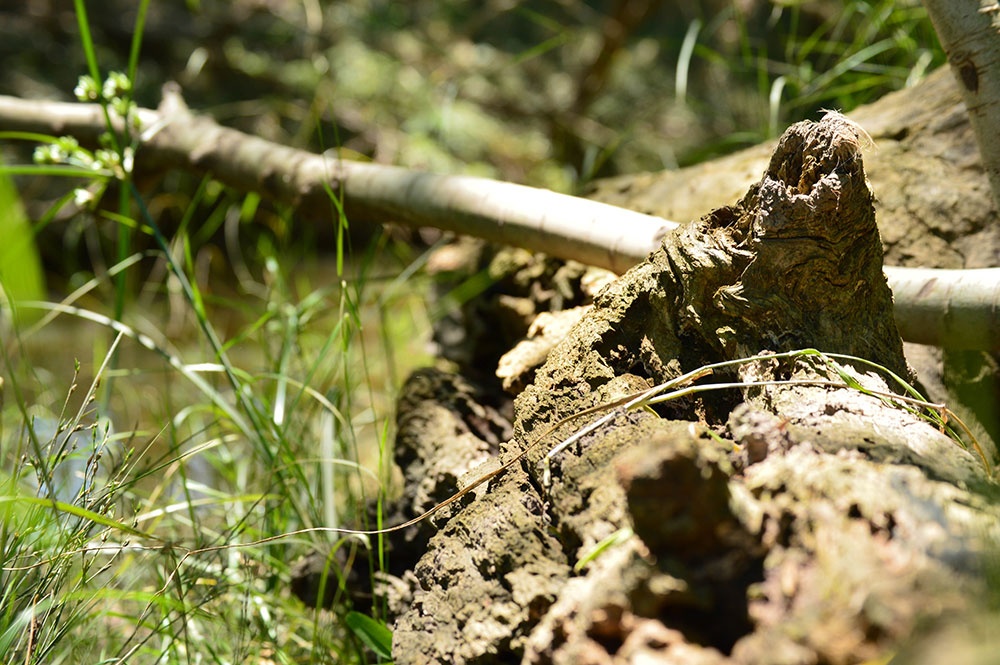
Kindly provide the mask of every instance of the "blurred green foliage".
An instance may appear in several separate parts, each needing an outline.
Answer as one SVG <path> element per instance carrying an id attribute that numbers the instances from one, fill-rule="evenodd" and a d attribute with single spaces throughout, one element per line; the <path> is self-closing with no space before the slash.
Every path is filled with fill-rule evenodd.
<path id="1" fill-rule="evenodd" d="M 190 105 L 229 124 L 279 141 L 313 149 L 342 148 L 350 155 L 443 172 L 470 172 L 572 192 L 592 177 L 683 165 L 760 140 L 823 108 L 848 109 L 915 81 L 945 60 L 928 19 L 917 0 L 704 0 L 698 3 L 596 0 L 423 0 L 255 1 L 245 0 L 160 1 L 150 5 L 137 84 L 138 102 L 155 106 L 160 85 L 171 78 L 181 82 Z M 0 85 L 18 94 L 37 97 L 42 90 L 64 97 L 85 67 L 64 45 L 75 41 L 71 8 L 51 6 L 47 15 L 30 16 L 12 9 L 0 15 L 0 51 L 7 50 Z M 108 0 L 90 17 L 102 67 L 124 68 L 135 9 L 131 0 Z M 692 57 L 678 63 L 686 35 L 694 37 Z"/>
<path id="2" fill-rule="evenodd" d="M 34 310 L 18 310 L 17 305 L 18 301 L 41 300 L 46 297 L 45 278 L 35 242 L 34 232 L 10 175 L 0 172 L 0 267 L 0 284 L 3 305 L 9 307 L 15 312 L 18 323 L 30 323 L 38 317 Z"/>

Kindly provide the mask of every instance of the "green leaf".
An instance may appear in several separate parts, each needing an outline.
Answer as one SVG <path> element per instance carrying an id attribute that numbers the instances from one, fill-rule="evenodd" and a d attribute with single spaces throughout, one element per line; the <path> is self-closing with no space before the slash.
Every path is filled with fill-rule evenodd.
<path id="1" fill-rule="evenodd" d="M 46 296 L 44 277 L 33 231 L 13 182 L 8 174 L 0 172 L 0 237 L 3 241 L 0 251 L 0 284 L 8 301 L 15 307 L 19 301 L 36 300 L 44 300 Z M 18 311 L 19 322 L 25 322 L 25 312 Z M 34 313 L 35 319 L 40 314 Z"/>
<path id="2" fill-rule="evenodd" d="M 384 623 L 373 618 L 355 611 L 349 611 L 345 618 L 345 622 L 354 634 L 380 658 L 391 659 L 392 632 Z"/>

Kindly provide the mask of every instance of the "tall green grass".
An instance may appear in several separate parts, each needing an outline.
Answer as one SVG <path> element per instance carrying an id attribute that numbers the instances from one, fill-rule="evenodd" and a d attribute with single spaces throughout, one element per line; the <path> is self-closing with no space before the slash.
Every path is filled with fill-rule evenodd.
<path id="1" fill-rule="evenodd" d="M 392 242 L 375 243 L 364 255 L 339 259 L 329 283 L 319 285 L 294 267 L 302 260 L 262 235 L 245 265 L 237 255 L 229 258 L 240 270 L 237 283 L 199 278 L 200 251 L 194 237 L 213 223 L 232 218 L 238 231 L 257 216 L 258 197 L 234 197 L 205 182 L 190 196 L 179 227 L 167 238 L 130 181 L 133 136 L 115 132 L 110 117 L 130 113 L 130 77 L 100 72 L 90 38 L 85 5 L 75 3 L 90 70 L 77 95 L 102 103 L 110 127 L 103 151 L 93 152 L 50 138 L 42 162 L 77 163 L 118 183 L 114 209 L 93 209 L 96 224 L 117 223 L 116 264 L 57 303 L 21 300 L 17 306 L 45 314 L 36 326 L 11 330 L 2 351 L 5 395 L 14 397 L 3 411 L 0 492 L 0 659 L 4 662 L 365 662 L 377 657 L 379 641 L 371 642 L 382 610 L 376 605 L 374 620 L 342 621 L 351 604 L 344 600 L 332 614 L 306 607 L 288 593 L 291 563 L 304 554 L 345 545 L 325 535 L 302 535 L 258 545 L 252 543 L 342 519 L 352 522 L 386 492 L 393 384 L 418 361 L 423 313 L 419 283 L 391 281 L 409 260 L 392 256 Z M 54 333 L 57 345 L 78 344 L 76 351 L 95 356 L 91 364 L 53 352 L 46 363 L 31 347 Z M 151 251 L 134 253 L 136 229 L 152 237 Z M 377 549 L 370 574 L 387 565 L 380 541 L 361 545 Z M 43 164 L 17 172 L 53 175 L 60 167 Z M 142 4 L 132 54 L 136 57 L 147 2 Z M 154 276 L 135 290 L 151 257 Z M 402 365 L 395 366 L 396 345 L 407 347 Z M 158 294 L 141 307 L 135 293 Z"/>
<path id="2" fill-rule="evenodd" d="M 372 252 L 368 264 L 351 265 L 334 285 L 314 287 L 301 275 L 293 286 L 284 263 L 273 255 L 254 259 L 266 268 L 254 283 L 257 297 L 218 298 L 192 280 L 197 257 L 185 258 L 178 267 L 189 278 L 190 294 L 177 313 L 183 326 L 207 328 L 222 320 L 237 328 L 224 344 L 185 331 L 174 341 L 159 333 L 153 320 L 169 320 L 171 311 L 125 312 L 126 324 L 83 303 L 115 286 L 96 280 L 67 303 L 21 303 L 60 317 L 19 333 L 18 343 L 6 344 L 3 369 L 8 399 L 2 434 L 5 475 L 0 484 L 2 587 L 0 647 L 4 662 L 98 662 L 103 658 L 147 662 L 233 662 L 271 657 L 283 662 L 365 661 L 371 654 L 334 614 L 317 613 L 288 595 L 289 566 L 300 556 L 344 544 L 323 535 L 301 536 L 264 545 L 226 549 L 309 527 L 330 525 L 331 514 L 351 522 L 387 488 L 384 475 L 392 431 L 390 382 L 412 365 L 388 366 L 389 351 L 420 334 L 408 321 L 421 321 L 423 304 L 417 295 L 391 283 L 375 290 L 381 276 L 364 275 L 385 252 Z M 84 346 L 112 336 L 92 380 L 78 387 L 87 365 L 61 382 L 68 394 L 59 396 L 56 368 L 30 356 L 32 342 L 61 326 Z M 113 378 L 115 387 L 106 403 L 99 398 L 101 384 Z M 183 256 L 184 234 L 172 240 L 170 251 Z M 119 369 L 112 369 L 110 359 L 118 353 Z M 387 562 L 374 555 L 376 568 Z"/>
<path id="3" fill-rule="evenodd" d="M 802 119 L 814 119 L 824 109 L 848 111 L 881 98 L 884 94 L 916 83 L 930 71 L 947 60 L 925 11 L 918 0 L 854 0 L 847 2 L 808 3 L 798 2 L 759 3 L 749 15 L 734 8 L 693 24 L 687 35 L 697 34 L 691 56 L 678 61 L 677 81 L 689 79 L 686 69 L 701 63 L 717 73 L 711 80 L 728 79 L 735 84 L 719 94 L 703 86 L 687 96 L 693 108 L 708 110 L 723 117 L 730 115 L 744 123 L 738 130 L 685 156 L 684 163 L 700 161 L 719 152 L 779 135 L 787 125 Z"/>

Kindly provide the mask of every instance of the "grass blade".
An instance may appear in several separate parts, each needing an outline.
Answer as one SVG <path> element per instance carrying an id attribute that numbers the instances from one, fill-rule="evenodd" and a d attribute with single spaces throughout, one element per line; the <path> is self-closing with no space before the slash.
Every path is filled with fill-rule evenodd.
<path id="1" fill-rule="evenodd" d="M 345 623 L 357 637 L 379 657 L 387 659 L 391 658 L 392 634 L 390 630 L 385 624 L 359 612 L 351 611 L 345 616 Z"/>

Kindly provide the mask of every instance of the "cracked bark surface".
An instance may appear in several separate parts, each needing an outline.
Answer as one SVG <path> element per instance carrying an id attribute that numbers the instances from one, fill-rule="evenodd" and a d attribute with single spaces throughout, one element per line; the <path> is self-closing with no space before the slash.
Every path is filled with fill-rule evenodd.
<path id="1" fill-rule="evenodd" d="M 987 177 L 983 172 L 976 141 L 956 83 L 947 68 L 941 68 L 913 87 L 888 95 L 849 114 L 872 138 L 876 147 L 866 153 L 866 173 L 878 195 L 875 204 L 879 227 L 886 252 L 887 265 L 944 268 L 976 268 L 1000 265 L 1000 231 Z M 682 222 L 739 199 L 767 164 L 776 142 L 770 142 L 686 169 L 622 176 L 595 182 L 589 196 L 598 200 Z"/>
<path id="2" fill-rule="evenodd" d="M 988 178 L 984 173 L 974 133 L 954 77 L 945 66 L 914 86 L 857 109 L 849 115 L 871 135 L 876 147 L 866 152 L 866 173 L 877 195 L 874 204 L 887 264 L 912 267 L 947 268 L 979 268 L 1000 266 L 1000 228 Z M 596 182 L 589 195 L 597 200 L 680 221 L 699 218 L 705 211 L 737 201 L 765 167 L 775 144 L 770 142 L 687 169 L 628 175 Z M 1000 412 L 995 408 L 1000 398 L 1000 356 L 984 352 L 942 349 L 909 345 L 906 351 L 933 401 L 966 404 L 963 416 L 978 420 L 995 442 L 1000 439 Z"/>
<path id="3" fill-rule="evenodd" d="M 918 416 L 879 398 L 846 388 L 793 385 L 713 392 L 618 416 L 546 463 L 544 446 L 531 451 L 520 466 L 495 479 L 481 496 L 462 508 L 434 535 L 413 571 L 412 599 L 395 621 L 393 650 L 397 663 L 851 663 L 883 655 L 907 636 L 919 619 L 966 607 L 982 579 L 978 559 L 996 534 L 997 510 L 974 489 L 989 483 L 976 458 Z M 735 206 L 721 208 L 666 238 L 662 248 L 598 294 L 593 307 L 554 350 L 515 403 L 514 436 L 501 446 L 502 456 L 514 455 L 561 418 L 662 382 L 707 363 L 809 346 L 869 358 L 903 377 L 910 375 L 891 315 L 891 297 L 881 271 L 882 251 L 855 127 L 834 114 L 820 123 L 799 123 L 783 135 L 763 177 Z M 828 377 L 828 369 L 815 361 L 766 360 L 719 379 L 812 379 Z M 884 381 L 864 368 L 846 368 L 868 389 L 891 390 Z M 598 544 L 627 528 L 635 534 L 597 554 Z M 561 428 L 553 444 L 583 423 Z"/>

